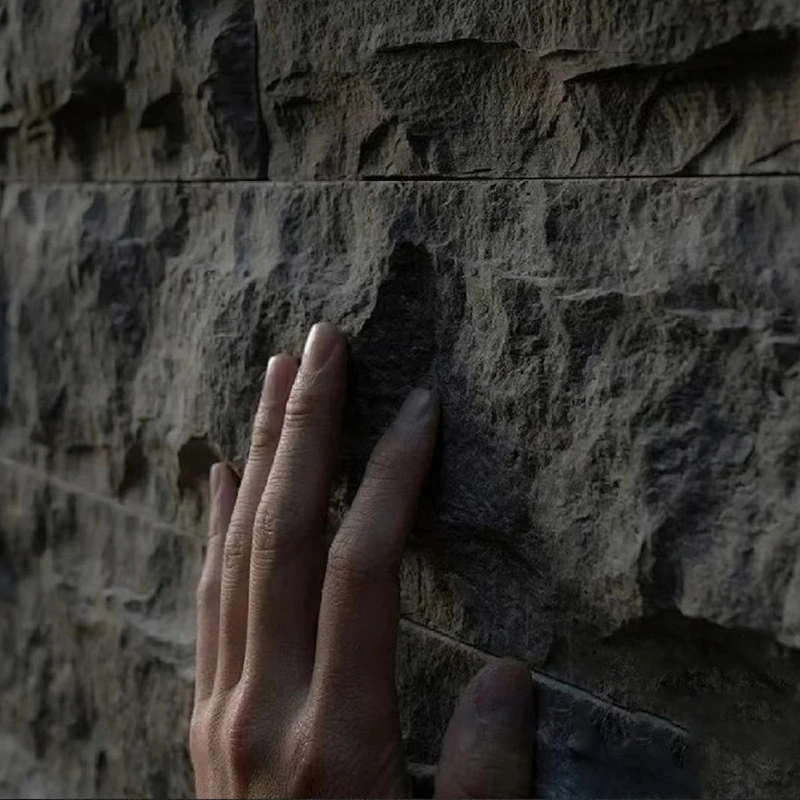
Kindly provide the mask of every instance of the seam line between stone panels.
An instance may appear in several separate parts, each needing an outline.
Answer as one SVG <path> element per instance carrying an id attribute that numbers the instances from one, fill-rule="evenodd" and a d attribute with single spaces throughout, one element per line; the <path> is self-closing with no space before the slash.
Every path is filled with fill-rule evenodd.
<path id="1" fill-rule="evenodd" d="M 31 188 L 80 187 L 96 188 L 123 186 L 139 187 L 154 186 L 224 186 L 237 185 L 250 186 L 255 185 L 281 187 L 327 185 L 358 186 L 393 183 L 400 184 L 429 183 L 434 184 L 491 183 L 537 183 L 554 182 L 597 183 L 617 181 L 646 182 L 666 181 L 686 182 L 722 182 L 798 180 L 800 173 L 751 173 L 729 174 L 677 175 L 672 174 L 581 176 L 558 175 L 542 176 L 493 177 L 485 176 L 476 178 L 455 176 L 441 177 L 432 176 L 384 177 L 357 180 L 351 179 L 277 181 L 262 179 L 225 178 L 209 179 L 102 179 L 82 181 L 76 180 L 34 180 L 23 178 L 0 178 L 0 186 L 23 186 Z"/>
<path id="2" fill-rule="evenodd" d="M 91 490 L 60 477 L 51 472 L 46 471 L 4 456 L 0 456 L 0 465 L 24 475 L 41 483 L 49 484 L 66 493 L 80 496 L 96 503 L 107 506 L 123 516 L 134 519 L 158 529 L 168 531 L 197 542 L 198 537 L 189 531 L 180 527 L 144 513 L 137 507 L 125 505 L 112 497 Z"/>
<path id="3" fill-rule="evenodd" d="M 134 507 L 127 506 L 110 497 L 87 489 L 48 472 L 4 456 L 0 456 L 0 464 L 10 469 L 42 483 L 48 483 L 67 493 L 81 496 L 91 501 L 108 507 L 125 517 L 136 519 L 157 529 L 164 530 L 194 540 L 198 538 L 185 529 L 143 514 Z M 688 733 L 685 729 L 670 720 L 644 710 L 634 710 L 608 700 L 585 689 L 542 672 L 530 669 L 531 673 L 539 682 L 601 704 L 613 707 L 632 715 L 639 715 L 683 734 Z M 482 659 L 499 657 L 494 654 L 457 639 L 445 633 L 421 624 L 403 616 L 400 621 L 401 625 L 438 640 L 445 644 Z"/>
<path id="4" fill-rule="evenodd" d="M 580 696 L 588 700 L 616 708 L 628 714 L 647 718 L 660 725 L 668 727 L 676 732 L 686 735 L 688 731 L 683 727 L 668 719 L 648 711 L 628 708 L 591 692 L 586 689 L 529 667 L 531 674 L 540 682 L 569 693 Z M 482 658 L 498 658 L 498 656 L 455 638 L 441 631 L 434 629 L 403 616 L 401 620 L 401 625 L 438 640 L 450 646 L 455 647 L 474 656 Z"/>

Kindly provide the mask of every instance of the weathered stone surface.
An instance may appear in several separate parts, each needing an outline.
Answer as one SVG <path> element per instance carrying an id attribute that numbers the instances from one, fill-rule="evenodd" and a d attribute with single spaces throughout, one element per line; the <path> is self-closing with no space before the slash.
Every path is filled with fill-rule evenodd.
<path id="1" fill-rule="evenodd" d="M 255 35 L 252 1 L 232 0 L 212 4 L 206 0 L 170 0 L 166 2 L 91 0 L 2 0 L 0 12 L 0 176 L 71 178 L 88 175 L 105 178 L 165 178 L 256 177 L 266 172 L 267 142 L 258 102 Z"/>
<path id="2" fill-rule="evenodd" d="M 646 797 L 695 797 L 698 789 L 690 761 L 687 732 L 653 715 L 630 712 L 568 684 L 535 672 L 538 714 L 536 753 L 536 778 L 530 796 L 551 798 Z M 458 686 L 466 684 L 487 660 L 486 654 L 403 619 L 398 654 L 398 687 L 401 698 L 407 755 L 411 763 L 436 763 L 441 738 L 456 702 Z"/>
<path id="3" fill-rule="evenodd" d="M 800 7 L 795 0 L 705 2 L 605 0 L 506 3 L 493 0 L 455 0 L 433 3 L 423 0 L 305 0 L 301 2 L 256 2 L 263 109 L 273 145 L 269 177 L 286 180 L 420 174 L 519 176 L 698 174 L 757 172 L 797 172 L 800 167 Z"/>
<path id="4" fill-rule="evenodd" d="M 20 797 L 35 798 L 51 798 L 61 795 L 63 791 L 63 784 L 61 780 L 51 778 L 35 755 L 21 747 L 18 741 L 11 736 L 0 732 L 0 799 Z"/>
<path id="5" fill-rule="evenodd" d="M 405 628 L 397 663 L 411 760 L 432 762 L 457 689 L 481 662 L 480 652 L 520 656 L 540 673 L 542 795 L 687 795 L 694 780 L 706 796 L 787 796 L 800 792 L 800 657 L 799 462 L 800 308 L 800 180 L 776 178 L 285 185 L 6 186 L 0 211 L 3 338 L 0 342 L 0 447 L 4 477 L 0 577 L 4 653 L 0 724 L 25 750 L 46 758 L 71 790 L 164 795 L 189 791 L 184 732 L 191 695 L 192 594 L 199 569 L 206 467 L 221 454 L 241 461 L 260 376 L 271 351 L 299 348 L 311 320 L 326 316 L 348 331 L 352 350 L 348 430 L 335 511 L 352 492 L 370 446 L 411 385 L 436 386 L 443 401 L 442 444 L 432 487 L 402 573 Z"/>
<path id="6" fill-rule="evenodd" d="M 123 508 L 112 500 L 1 459 L 2 493 L 0 585 L 3 660 L 0 669 L 0 727 L 12 734 L 19 750 L 48 770 L 46 796 L 186 796 L 191 793 L 192 773 L 187 751 L 193 670 L 193 617 L 191 583 L 197 579 L 203 539 L 154 520 L 140 509 Z M 10 760 L 5 778 L 15 794 L 38 789 L 30 770 L 19 758 Z"/>
<path id="7" fill-rule="evenodd" d="M 0 795 L 191 796 L 191 769 L 186 750 L 193 672 L 193 597 L 201 560 L 202 532 L 199 526 L 187 531 L 152 519 L 140 508 L 125 505 L 3 458 L 0 462 L 3 542 L 3 650 L 9 656 L 3 665 L 0 728 L 12 729 L 16 735 L 0 734 Z M 586 693 L 542 676 L 537 676 L 540 714 L 537 755 L 540 768 L 537 797 L 686 796 L 695 784 L 686 764 L 687 734 L 658 719 L 632 715 Z M 398 675 L 408 759 L 432 775 L 442 735 L 462 685 L 487 661 L 485 655 L 404 621 L 398 651 Z M 43 773 L 40 764 L 47 763 L 55 775 Z"/>
<path id="8" fill-rule="evenodd" d="M 31 178 L 218 178 L 327 179 L 396 175 L 521 176 L 703 174 L 800 171 L 800 9 L 794 0 L 730 1 L 724 4 L 598 0 L 587 2 L 498 3 L 493 0 L 461 0 L 432 4 L 426 0 L 304 0 L 300 2 L 173 0 L 166 2 L 91 0 L 2 0 L 0 16 L 0 175 Z"/>

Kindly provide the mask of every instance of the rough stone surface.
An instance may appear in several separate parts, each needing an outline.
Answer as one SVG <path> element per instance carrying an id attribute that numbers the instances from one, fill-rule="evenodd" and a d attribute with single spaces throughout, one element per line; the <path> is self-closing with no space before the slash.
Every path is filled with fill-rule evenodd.
<path id="1" fill-rule="evenodd" d="M 530 795 L 545 798 L 694 797 L 699 790 L 690 759 L 688 732 L 652 714 L 630 712 L 580 689 L 535 672 L 538 713 L 536 753 L 536 779 Z M 407 756 L 412 765 L 435 763 L 440 739 L 457 699 L 457 687 L 467 682 L 487 660 L 486 654 L 406 620 L 402 622 L 398 661 L 398 686 L 401 697 Z"/>
<path id="2" fill-rule="evenodd" d="M 221 454 L 241 464 L 260 376 L 271 351 L 299 349 L 310 322 L 325 316 L 351 337 L 351 373 L 347 428 L 334 514 L 351 496 L 371 445 L 412 384 L 437 387 L 443 402 L 442 441 L 435 474 L 402 571 L 403 628 L 397 668 L 409 758 L 427 775 L 458 690 L 488 654 L 522 657 L 536 671 L 541 707 L 537 749 L 542 796 L 790 796 L 800 792 L 800 538 L 800 420 L 794 412 L 800 400 L 800 181 L 793 177 L 604 180 L 89 186 L 6 185 L 0 207 L 2 314 L 0 349 L 0 632 L 0 727 L 22 753 L 41 760 L 67 793 L 178 795 L 192 791 L 185 736 L 191 699 L 193 592 L 201 558 L 207 467 Z M 5 758 L 16 770 L 5 782 L 31 786 L 24 758 Z"/>
<path id="3" fill-rule="evenodd" d="M 299 350 L 311 322 L 327 317 L 347 331 L 351 350 L 345 442 L 331 510 L 334 523 L 347 508 L 372 445 L 412 385 L 436 387 L 443 404 L 442 437 L 434 471 L 402 569 L 397 676 L 407 757 L 419 794 L 429 794 L 443 732 L 462 687 L 490 656 L 517 656 L 530 666 L 539 698 L 537 797 L 783 797 L 800 795 L 800 146 L 800 5 L 794 0 L 585 0 L 402 0 L 0 0 L 0 796 L 181 796 L 193 793 L 186 735 L 192 699 L 195 585 L 201 567 L 209 465 L 221 457 L 243 464 L 257 389 L 270 353 Z"/>
<path id="4" fill-rule="evenodd" d="M 146 0 L 1 0 L 0 5 L 0 175 L 15 177 L 187 178 L 256 177 L 265 174 L 268 145 L 259 106 L 256 73 L 256 44 L 252 0 L 167 0 L 159 3 Z"/>
<path id="5" fill-rule="evenodd" d="M 729 0 L 723 3 L 677 0 L 551 0 L 523 3 L 488 0 L 280 0 L 164 0 L 2 0 L 0 10 L 0 174 L 30 178 L 252 178 L 307 180 L 399 175 L 522 176 L 795 173 L 800 169 L 800 6 L 793 0 Z"/>
<path id="6" fill-rule="evenodd" d="M 0 741 L 0 768 L 6 766 L 0 785 L 10 784 L 9 795 L 130 796 L 177 797 L 191 794 L 192 774 L 188 754 L 188 724 L 192 701 L 193 647 L 191 585 L 201 558 L 202 540 L 87 490 L 2 460 L 2 569 L 0 587 L 3 608 L 0 727 L 13 733 L 16 750 L 8 750 Z"/>
<path id="7" fill-rule="evenodd" d="M 257 3 L 262 103 L 272 145 L 270 176 L 284 180 L 420 174 L 530 176 L 703 174 L 757 172 L 798 172 L 800 165 L 800 5 L 794 0 L 727 0 L 723 3 L 677 0 L 544 0 L 540 2 L 499 2 L 495 0 L 333 0 Z"/>

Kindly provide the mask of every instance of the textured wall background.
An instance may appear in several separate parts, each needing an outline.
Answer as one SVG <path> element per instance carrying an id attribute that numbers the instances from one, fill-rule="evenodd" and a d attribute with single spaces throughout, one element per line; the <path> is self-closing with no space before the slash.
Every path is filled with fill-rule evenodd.
<path id="1" fill-rule="evenodd" d="M 260 376 L 271 351 L 299 348 L 310 323 L 323 315 L 348 331 L 352 345 L 351 399 L 335 511 L 352 492 L 370 446 L 412 383 L 438 388 L 444 408 L 442 444 L 434 485 L 404 565 L 398 674 L 410 762 L 432 764 L 458 689 L 488 654 L 513 654 L 531 665 L 540 693 L 537 793 L 546 796 L 791 796 L 800 794 L 800 11 L 796 0 L 613 0 L 505 2 L 494 0 L 0 0 L 0 793 L 177 796 L 193 791 L 186 739 L 192 692 L 194 587 L 201 566 L 207 467 L 222 455 L 242 462 Z"/>

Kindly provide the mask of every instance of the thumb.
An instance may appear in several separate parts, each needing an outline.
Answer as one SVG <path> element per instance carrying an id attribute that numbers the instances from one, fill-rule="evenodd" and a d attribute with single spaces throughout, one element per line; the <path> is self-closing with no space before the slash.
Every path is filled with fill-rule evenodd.
<path id="1" fill-rule="evenodd" d="M 436 781 L 435 798 L 481 798 L 526 797 L 531 791 L 535 729 L 534 693 L 531 675 L 522 663 L 509 660 L 498 660 L 483 668 L 462 695 L 445 734 Z"/>

